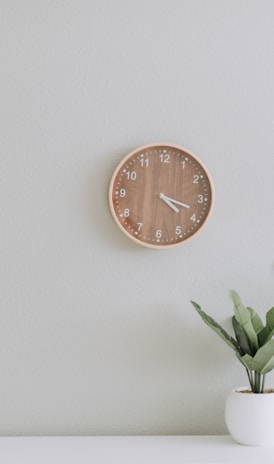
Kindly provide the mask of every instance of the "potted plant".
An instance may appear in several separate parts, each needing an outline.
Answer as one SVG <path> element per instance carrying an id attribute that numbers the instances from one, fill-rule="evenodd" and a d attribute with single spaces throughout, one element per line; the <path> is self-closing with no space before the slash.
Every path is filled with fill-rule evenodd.
<path id="1" fill-rule="evenodd" d="M 205 323 L 221 337 L 234 352 L 239 361 L 246 370 L 249 386 L 232 390 L 228 396 L 225 407 L 225 418 L 227 426 L 233 438 L 242 444 L 262 446 L 267 445 L 274 445 L 274 389 L 265 389 L 265 382 L 266 374 L 274 368 L 274 327 L 274 306 L 266 314 L 266 321 L 265 325 L 255 310 L 243 304 L 239 295 L 233 289 L 229 293 L 234 305 L 234 314 L 232 318 L 233 336 L 229 335 L 227 331 L 211 317 L 201 309 L 197 303 L 190 301 Z"/>

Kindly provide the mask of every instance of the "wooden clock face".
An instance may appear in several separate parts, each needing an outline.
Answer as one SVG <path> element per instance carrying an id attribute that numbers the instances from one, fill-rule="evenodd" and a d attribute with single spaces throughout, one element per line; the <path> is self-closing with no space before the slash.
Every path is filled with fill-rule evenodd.
<path id="1" fill-rule="evenodd" d="M 112 176 L 109 189 L 109 200 L 111 212 L 116 223 L 127 236 L 142 245 L 154 248 L 164 248 L 174 246 L 182 243 L 194 236 L 204 225 L 212 208 L 213 200 L 213 186 L 209 174 L 204 166 L 195 156 L 185 149 L 175 145 L 155 144 L 139 148 L 130 153 L 119 163 Z"/>

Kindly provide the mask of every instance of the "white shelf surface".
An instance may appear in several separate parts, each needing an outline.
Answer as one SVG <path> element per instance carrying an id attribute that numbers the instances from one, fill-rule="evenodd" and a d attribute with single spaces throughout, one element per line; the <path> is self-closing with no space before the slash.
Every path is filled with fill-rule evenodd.
<path id="1" fill-rule="evenodd" d="M 97 437 L 0 437 L 0 463 L 7 464 L 103 464 L 200 464 L 208 463 L 229 464 L 261 464 L 274 464 L 274 447 L 251 447 L 237 444 L 228 436 L 123 436 L 115 437 L 111 436 Z"/>

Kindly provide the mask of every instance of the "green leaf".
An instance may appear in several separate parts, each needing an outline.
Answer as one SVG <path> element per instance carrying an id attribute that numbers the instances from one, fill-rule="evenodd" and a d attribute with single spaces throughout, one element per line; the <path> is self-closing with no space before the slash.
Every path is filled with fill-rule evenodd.
<path id="1" fill-rule="evenodd" d="M 266 325 L 258 334 L 258 342 L 260 347 L 262 346 L 268 341 L 270 333 L 268 328 Z"/>
<path id="2" fill-rule="evenodd" d="M 243 356 L 237 355 L 237 356 L 239 360 L 244 366 L 244 367 L 250 371 L 251 370 L 251 366 L 253 359 L 253 357 L 247 354 L 246 354 Z"/>
<path id="3" fill-rule="evenodd" d="M 272 307 L 266 314 L 266 324 L 270 331 L 274 329 L 274 307 Z"/>
<path id="4" fill-rule="evenodd" d="M 267 326 L 262 329 L 262 330 L 258 335 L 258 337 L 259 345 L 262 346 L 266 344 L 269 340 L 271 340 L 274 334 L 274 329 L 270 330 Z"/>
<path id="5" fill-rule="evenodd" d="M 269 340 L 265 345 L 260 348 L 259 349 L 253 359 L 251 365 L 251 369 L 262 374 L 266 374 L 274 368 L 274 340 Z"/>
<path id="6" fill-rule="evenodd" d="M 232 337 L 210 316 L 204 312 L 198 304 L 193 301 L 191 301 L 192 304 L 204 322 L 222 338 L 236 353 L 242 355 L 242 354 L 241 350 L 240 350 L 236 340 Z"/>
<path id="7" fill-rule="evenodd" d="M 258 342 L 258 338 L 255 330 L 252 323 L 252 317 L 251 313 L 242 303 L 239 295 L 231 289 L 229 293 L 234 305 L 234 310 L 235 316 L 237 320 L 243 327 L 250 341 L 252 348 L 253 352 L 256 352 L 259 347 Z"/>
<path id="8" fill-rule="evenodd" d="M 237 320 L 235 316 L 233 316 L 232 319 L 232 323 L 237 341 L 243 353 L 243 354 L 247 354 L 251 355 L 255 354 L 252 350 L 252 345 L 251 347 L 250 341 L 243 327 Z"/>
<path id="9" fill-rule="evenodd" d="M 260 317 L 257 313 L 253 308 L 247 307 L 247 308 L 250 313 L 251 317 L 251 321 L 253 326 L 256 333 L 257 335 L 264 327 L 264 325 Z"/>
<path id="10" fill-rule="evenodd" d="M 259 345 L 262 346 L 273 337 L 274 333 L 274 307 L 273 307 L 267 312 L 266 317 L 266 326 L 258 333 L 258 337 Z"/>

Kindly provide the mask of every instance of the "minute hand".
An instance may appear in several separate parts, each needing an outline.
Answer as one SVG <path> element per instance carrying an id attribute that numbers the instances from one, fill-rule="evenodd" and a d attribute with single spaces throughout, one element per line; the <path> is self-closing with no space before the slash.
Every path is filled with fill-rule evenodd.
<path id="1" fill-rule="evenodd" d="M 160 197 L 171 209 L 177 213 L 179 213 L 179 209 L 169 200 L 166 198 L 164 194 L 160 193 Z"/>
<path id="2" fill-rule="evenodd" d="M 190 205 L 188 205 L 184 203 L 169 197 L 163 194 L 161 194 L 162 198 L 164 199 L 164 198 L 169 201 L 173 203 L 181 206 L 185 208 L 190 208 Z"/>

